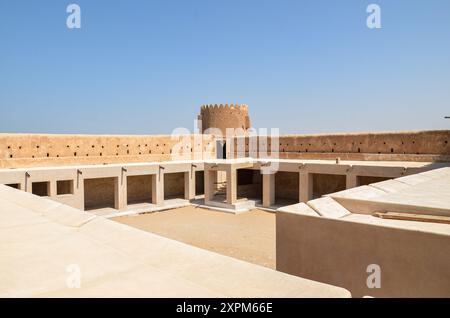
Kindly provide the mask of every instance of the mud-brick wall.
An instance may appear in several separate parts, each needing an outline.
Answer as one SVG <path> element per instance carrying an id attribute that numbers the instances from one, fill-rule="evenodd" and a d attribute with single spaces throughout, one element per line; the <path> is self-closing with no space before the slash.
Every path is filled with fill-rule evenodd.
<path id="1" fill-rule="evenodd" d="M 71 165 L 88 164 L 121 163 L 159 161 L 171 161 L 183 146 L 186 159 L 206 159 L 215 158 L 215 144 L 214 137 L 210 135 L 187 135 L 183 136 L 155 135 L 142 136 L 138 135 L 80 135 L 36 134 L 0 134 L 0 168 Z"/>
<path id="2" fill-rule="evenodd" d="M 308 135 L 286 135 L 278 137 L 278 152 L 272 154 L 270 150 L 272 146 L 272 141 L 270 137 L 258 137 L 265 139 L 257 142 L 265 144 L 268 150 L 267 155 L 278 156 L 279 158 L 334 159 L 338 157 L 342 159 L 357 160 L 391 160 L 414 161 L 450 161 L 450 130 L 439 130 L 433 131 L 392 132 L 380 133 L 360 133 L 338 134 Z M 246 153 L 250 147 L 248 137 L 243 141 L 241 136 L 241 143 L 245 144 Z M 237 138 L 233 142 L 235 155 L 237 151 Z"/>

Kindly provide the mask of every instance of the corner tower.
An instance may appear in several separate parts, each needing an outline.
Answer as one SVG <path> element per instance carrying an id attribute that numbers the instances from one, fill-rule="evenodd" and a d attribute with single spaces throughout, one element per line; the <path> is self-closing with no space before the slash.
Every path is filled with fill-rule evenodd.
<path id="1" fill-rule="evenodd" d="M 250 127 L 250 121 L 248 113 L 248 106 L 244 104 L 238 105 L 239 104 L 232 105 L 224 104 L 216 105 L 202 105 L 198 119 L 202 121 L 202 133 L 204 133 L 207 129 L 212 128 L 216 128 L 221 131 L 223 136 L 226 136 L 226 128 L 238 128 L 246 130 Z"/>

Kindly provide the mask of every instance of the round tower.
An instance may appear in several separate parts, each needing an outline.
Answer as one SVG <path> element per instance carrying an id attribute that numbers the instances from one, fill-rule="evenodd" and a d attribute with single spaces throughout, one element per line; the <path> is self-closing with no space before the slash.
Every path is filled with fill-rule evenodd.
<path id="1" fill-rule="evenodd" d="M 238 105 L 239 104 L 233 105 L 224 104 L 216 105 L 202 105 L 198 118 L 201 122 L 202 133 L 204 133 L 207 129 L 211 128 L 215 128 L 221 131 L 223 136 L 226 136 L 226 129 L 228 128 L 243 129 L 245 132 L 250 126 L 250 121 L 248 113 L 248 106 L 244 104 Z"/>

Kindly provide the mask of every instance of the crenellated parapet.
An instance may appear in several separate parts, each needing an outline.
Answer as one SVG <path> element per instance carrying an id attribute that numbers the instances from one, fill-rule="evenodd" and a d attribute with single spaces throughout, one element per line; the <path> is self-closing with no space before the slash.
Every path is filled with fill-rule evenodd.
<path id="1" fill-rule="evenodd" d="M 244 104 L 211 104 L 209 105 L 202 105 L 201 108 L 201 112 L 219 111 L 236 110 L 248 113 L 248 105 Z"/>

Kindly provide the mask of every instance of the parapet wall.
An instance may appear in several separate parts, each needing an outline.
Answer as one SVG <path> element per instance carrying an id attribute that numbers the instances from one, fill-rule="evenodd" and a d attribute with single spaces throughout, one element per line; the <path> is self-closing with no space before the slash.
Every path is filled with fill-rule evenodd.
<path id="1" fill-rule="evenodd" d="M 176 151 L 174 146 L 183 141 L 187 141 L 186 151 L 191 154 L 189 159 L 206 159 L 215 158 L 216 151 L 214 137 L 210 135 L 187 135 L 181 136 L 159 135 L 70 135 L 48 134 L 0 134 L 0 168 L 10 168 L 40 166 L 55 166 L 89 164 L 123 163 L 161 161 L 173 160 L 172 151 Z"/>
<path id="2" fill-rule="evenodd" d="M 285 135 L 279 137 L 279 142 L 278 157 L 282 159 L 334 159 L 339 158 L 345 160 L 368 160 L 409 161 L 450 161 L 450 130 L 440 130 L 436 131 L 389 132 L 383 133 L 360 133 L 338 134 L 302 135 Z M 248 155 L 248 137 L 236 137 L 239 138 L 245 138 L 246 155 Z M 267 137 L 267 148 L 270 156 L 271 138 Z M 234 153 L 237 154 L 236 139 L 234 141 Z"/>
<path id="3" fill-rule="evenodd" d="M 191 157 L 183 159 L 211 159 L 216 157 L 216 144 L 214 135 L 189 135 L 181 136 L 159 135 L 80 135 L 36 134 L 0 134 L 0 168 L 34 167 L 92 164 L 122 163 L 164 161 L 173 160 L 172 152 L 180 142 L 188 140 L 190 144 L 185 150 Z M 427 161 L 450 162 L 450 130 L 434 131 L 336 134 L 318 135 L 285 135 L 279 137 L 279 152 L 275 154 L 270 154 L 271 138 L 267 139 L 268 156 L 277 157 L 283 159 L 334 159 L 339 158 L 343 160 Z M 248 155 L 248 137 L 237 137 L 245 139 L 246 153 L 239 156 Z M 237 156 L 236 138 L 234 151 Z M 228 152 L 232 147 L 227 147 Z M 265 154 L 258 156 L 263 158 Z"/>
<path id="4" fill-rule="evenodd" d="M 226 128 L 233 128 L 247 130 L 250 126 L 250 121 L 248 113 L 248 105 L 227 105 L 217 104 L 215 105 L 205 105 L 201 106 L 199 118 L 202 122 L 202 132 L 204 132 L 208 129 L 212 128 L 216 128 L 220 130 L 224 137 L 226 133 Z"/>

